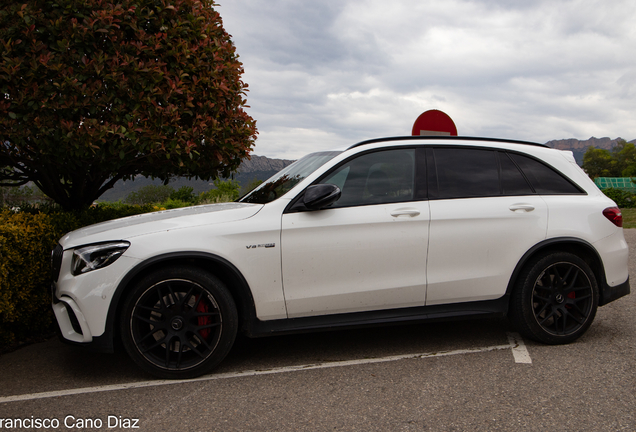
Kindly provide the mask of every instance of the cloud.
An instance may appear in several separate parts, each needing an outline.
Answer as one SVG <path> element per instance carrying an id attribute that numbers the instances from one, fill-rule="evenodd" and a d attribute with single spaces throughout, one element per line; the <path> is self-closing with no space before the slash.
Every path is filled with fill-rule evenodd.
<path id="1" fill-rule="evenodd" d="M 553 139 L 609 136 L 636 137 L 636 124 L 633 120 L 636 88 L 636 25 L 636 4 L 630 0 L 606 1 L 519 1 L 493 0 L 403 1 L 349 0 L 310 2 L 299 0 L 227 0 L 218 7 L 245 67 L 244 79 L 250 86 L 248 101 L 260 132 L 254 153 L 274 157 L 297 158 L 312 150 L 331 149 L 373 137 L 409 134 L 414 120 L 426 109 L 441 109 L 453 118 L 461 135 L 494 136 L 543 142 Z"/>

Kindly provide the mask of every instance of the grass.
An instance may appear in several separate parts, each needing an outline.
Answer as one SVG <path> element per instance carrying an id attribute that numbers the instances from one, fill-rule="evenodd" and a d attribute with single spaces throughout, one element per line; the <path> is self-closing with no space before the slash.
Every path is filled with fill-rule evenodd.
<path id="1" fill-rule="evenodd" d="M 623 227 L 626 228 L 636 228 L 636 208 L 622 208 L 621 210 L 623 217 Z"/>

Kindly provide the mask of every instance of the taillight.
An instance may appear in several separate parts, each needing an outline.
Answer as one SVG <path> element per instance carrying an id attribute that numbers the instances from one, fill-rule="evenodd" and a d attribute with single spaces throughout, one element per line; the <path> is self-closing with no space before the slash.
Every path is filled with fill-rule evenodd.
<path id="1" fill-rule="evenodd" d="M 610 221 L 618 227 L 622 227 L 623 225 L 623 221 L 622 214 L 619 208 L 617 207 L 611 207 L 604 210 L 603 211 L 603 215 Z"/>

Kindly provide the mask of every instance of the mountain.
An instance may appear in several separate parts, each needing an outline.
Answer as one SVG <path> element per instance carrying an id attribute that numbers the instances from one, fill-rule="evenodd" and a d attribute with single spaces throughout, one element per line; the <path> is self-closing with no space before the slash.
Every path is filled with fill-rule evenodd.
<path id="1" fill-rule="evenodd" d="M 552 140 L 544 143 L 550 147 L 562 150 L 568 150 L 572 151 L 576 160 L 579 165 L 582 165 L 583 161 L 583 156 L 589 146 L 597 148 L 605 149 L 609 150 L 614 147 L 621 138 L 610 139 L 609 137 L 598 138 L 592 137 L 587 140 L 568 139 Z M 627 142 L 636 143 L 636 139 Z"/>
<path id="2" fill-rule="evenodd" d="M 262 156 L 252 155 L 251 159 L 242 161 L 237 174 L 234 174 L 233 179 L 240 182 L 243 187 L 247 186 L 252 180 L 265 180 L 295 161 L 290 160 L 269 158 Z M 161 185 L 162 181 L 141 176 L 137 176 L 134 180 L 124 181 L 118 181 L 113 188 L 104 193 L 99 199 L 101 201 L 113 201 L 124 200 L 130 193 L 148 185 Z M 188 186 L 193 187 L 195 193 L 198 194 L 214 188 L 212 181 L 198 180 L 183 178 L 177 178 L 169 183 L 176 191 L 183 186 Z"/>
<path id="3" fill-rule="evenodd" d="M 289 160 L 268 158 L 264 156 L 251 155 L 251 159 L 242 161 L 238 171 L 242 174 L 246 174 L 256 172 L 266 172 L 273 171 L 278 172 L 295 161 Z"/>

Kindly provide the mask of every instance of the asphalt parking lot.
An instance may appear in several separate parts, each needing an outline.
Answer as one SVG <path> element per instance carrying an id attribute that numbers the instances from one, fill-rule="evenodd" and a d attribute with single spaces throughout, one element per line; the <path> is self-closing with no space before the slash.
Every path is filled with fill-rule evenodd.
<path id="1" fill-rule="evenodd" d="M 424 324 L 240 340 L 218 371 L 201 379 L 185 382 L 158 381 L 138 370 L 124 354 L 102 355 L 67 346 L 54 339 L 0 357 L 0 429 L 20 430 L 10 421 L 22 419 L 22 430 L 38 429 L 32 425 L 42 425 L 42 430 L 247 431 L 359 431 L 636 431 L 636 293 L 601 308 L 591 329 L 577 342 L 564 346 L 547 346 L 518 338 L 505 320 L 496 319 Z M 636 251 L 636 229 L 624 232 L 632 251 Z M 632 252 L 630 271 L 632 283 L 636 282 L 636 258 Z"/>

